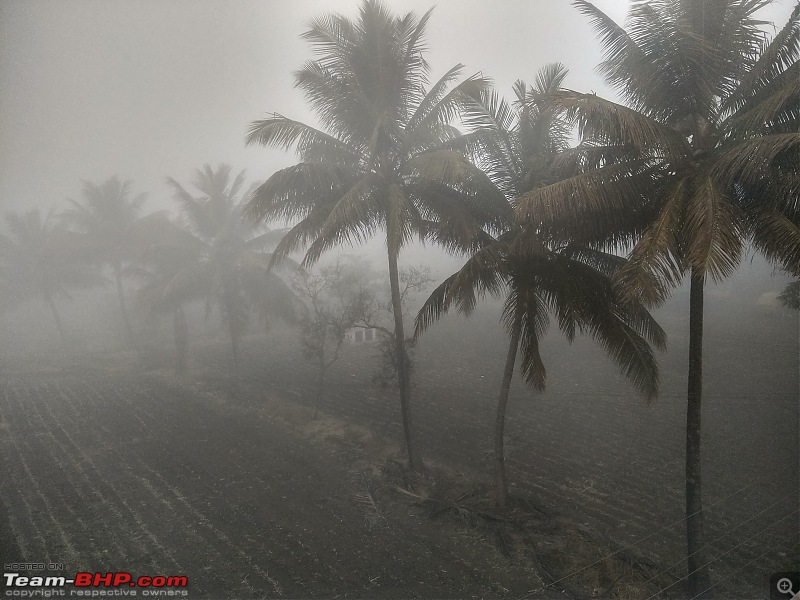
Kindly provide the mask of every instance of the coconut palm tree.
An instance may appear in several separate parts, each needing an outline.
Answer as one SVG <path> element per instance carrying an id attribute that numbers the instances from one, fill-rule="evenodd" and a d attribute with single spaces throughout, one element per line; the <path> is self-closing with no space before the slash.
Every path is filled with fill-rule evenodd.
<path id="1" fill-rule="evenodd" d="M 539 349 L 540 339 L 548 327 L 550 315 L 556 315 L 559 328 L 571 343 L 577 331 L 588 333 L 614 358 L 624 373 L 647 398 L 656 397 L 658 386 L 658 370 L 648 339 L 661 348 L 664 343 L 664 333 L 640 303 L 623 304 L 612 288 L 611 277 L 625 261 L 617 256 L 578 244 L 552 242 L 522 222 L 516 222 L 495 239 L 487 239 L 459 271 L 448 278 L 434 291 L 419 312 L 416 330 L 417 336 L 454 305 L 461 313 L 470 314 L 478 298 L 487 294 L 504 298 L 503 322 L 510 338 L 498 402 L 494 432 L 495 500 L 501 508 L 509 502 L 504 460 L 504 426 L 509 393 L 518 353 L 524 380 L 539 391 L 545 388 L 546 370 Z M 512 107 L 493 92 L 484 92 L 464 109 L 464 120 L 474 132 L 459 141 L 471 147 L 499 191 L 508 198 L 509 210 L 517 197 L 552 180 L 559 172 L 559 154 L 567 148 L 570 127 L 556 115 L 530 102 L 532 98 L 558 89 L 567 73 L 562 64 L 551 64 L 541 69 L 532 89 L 519 80 L 515 85 L 516 102 Z"/>
<path id="2" fill-rule="evenodd" d="M 131 264 L 138 251 L 139 245 L 139 223 L 146 194 L 139 194 L 131 199 L 131 181 L 121 181 L 118 177 L 114 176 L 100 184 L 84 181 L 82 190 L 83 203 L 68 198 L 69 207 L 63 214 L 64 219 L 82 234 L 83 250 L 88 258 L 100 264 L 108 265 L 113 273 L 121 314 L 130 344 L 135 347 L 136 341 L 130 322 L 123 283 L 125 268 Z"/>
<path id="3" fill-rule="evenodd" d="M 356 21 L 334 13 L 313 20 L 303 37 L 310 42 L 318 59 L 306 63 L 295 75 L 296 86 L 303 90 L 323 129 L 318 129 L 277 114 L 253 123 L 246 142 L 288 148 L 295 146 L 302 162 L 273 174 L 256 192 L 246 211 L 251 217 L 264 221 L 280 218 L 296 223 L 275 250 L 276 260 L 309 244 L 303 264 L 312 265 L 325 251 L 339 244 L 361 242 L 381 230 L 385 234 L 394 323 L 394 338 L 399 364 L 399 390 L 404 439 L 411 470 L 422 469 L 422 455 L 415 441 L 411 412 L 411 387 L 397 265 L 402 248 L 415 236 L 440 242 L 453 251 L 473 246 L 484 228 L 498 221 L 496 205 L 503 206 L 502 198 L 479 192 L 488 186 L 485 176 L 459 154 L 443 144 L 459 134 L 450 124 L 463 98 L 486 86 L 482 77 L 471 77 L 452 87 L 461 74 L 461 65 L 454 66 L 428 89 L 429 66 L 424 57 L 424 35 L 431 11 L 418 18 L 413 12 L 397 18 L 377 0 L 364 0 Z"/>
<path id="4" fill-rule="evenodd" d="M 215 171 L 210 165 L 197 170 L 193 185 L 200 194 L 196 198 L 175 180 L 168 178 L 180 207 L 184 233 L 174 251 L 177 262 L 162 269 L 163 295 L 172 303 L 190 301 L 201 290 L 208 307 L 216 303 L 230 339 L 234 363 L 238 369 L 241 337 L 246 329 L 249 313 L 253 310 L 263 317 L 276 315 L 290 320 L 294 318 L 297 301 L 289 286 L 274 272 L 267 268 L 272 255 L 263 250 L 277 243 L 286 232 L 279 230 L 271 230 L 248 219 L 243 219 L 242 210 L 248 195 L 242 193 L 245 176 L 244 170 L 232 178 L 230 165 L 220 165 Z"/>
<path id="5" fill-rule="evenodd" d="M 701 497 L 701 419 L 704 286 L 709 277 L 716 282 L 732 274 L 748 241 L 795 274 L 800 270 L 800 181 L 798 153 L 800 146 L 800 4 L 785 25 L 769 40 L 756 13 L 768 0 L 642 1 L 632 3 L 626 27 L 622 27 L 589 2 L 576 0 L 577 9 L 589 16 L 605 48 L 605 61 L 599 66 L 609 84 L 618 89 L 626 104 L 612 102 L 595 95 L 562 90 L 549 95 L 549 107 L 563 111 L 578 124 L 583 140 L 579 152 L 584 173 L 530 192 L 519 201 L 519 215 L 541 230 L 573 239 L 577 230 L 584 241 L 633 244 L 628 263 L 616 275 L 616 284 L 625 296 L 658 304 L 687 273 L 690 280 L 690 305 L 686 459 L 686 495 L 688 586 L 691 597 L 709 598 L 711 586 L 704 557 L 703 516 Z"/>
<path id="6" fill-rule="evenodd" d="M 38 209 L 32 209 L 23 214 L 6 213 L 7 236 L 0 235 L 0 253 L 4 258 L 3 262 L 5 266 L 4 287 L 10 299 L 21 300 L 32 297 L 40 297 L 52 313 L 63 343 L 66 347 L 68 342 L 63 323 L 55 302 L 58 297 L 69 297 L 68 289 L 87 288 L 100 282 L 102 278 L 86 264 L 77 260 L 74 254 L 74 241 L 64 222 L 56 218 L 52 209 L 43 217 Z"/>
<path id="7" fill-rule="evenodd" d="M 176 371 L 181 374 L 186 370 L 188 358 L 188 324 L 184 308 L 187 303 L 203 298 L 207 287 L 202 262 L 204 244 L 172 220 L 162 217 L 157 219 L 151 219 L 148 228 L 148 243 L 143 246 L 139 265 L 131 273 L 142 281 L 136 296 L 137 303 L 144 309 L 156 314 L 167 314 L 172 316 L 176 353 Z"/>

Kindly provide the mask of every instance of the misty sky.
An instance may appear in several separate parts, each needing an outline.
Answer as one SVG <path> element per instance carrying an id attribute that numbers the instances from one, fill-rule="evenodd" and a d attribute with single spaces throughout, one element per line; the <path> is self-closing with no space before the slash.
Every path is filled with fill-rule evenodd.
<path id="1" fill-rule="evenodd" d="M 133 192 L 147 192 L 151 209 L 173 205 L 164 180 L 168 175 L 188 184 L 196 167 L 226 162 L 236 169 L 247 168 L 250 181 L 266 179 L 275 169 L 295 162 L 293 154 L 243 144 L 249 122 L 272 112 L 311 121 L 301 94 L 293 88 L 293 72 L 312 56 L 309 47 L 299 37 L 311 17 L 334 10 L 355 16 L 359 1 L 195 0 L 0 0 L 0 211 L 20 209 L 34 202 L 43 208 L 80 195 L 81 179 L 99 182 L 115 174 L 133 181 Z M 539 66 L 559 60 L 571 69 L 567 87 L 610 95 L 593 70 L 601 58 L 600 47 L 586 21 L 566 0 L 438 0 L 428 31 L 428 56 L 434 80 L 455 63 L 465 63 L 464 76 L 480 71 L 494 78 L 501 92 L 509 98 L 514 79 L 532 80 Z M 435 4 L 433 0 L 387 1 L 395 13 L 413 10 L 420 14 Z M 597 5 L 621 22 L 629 4 L 623 0 L 598 0 Z M 794 2 L 782 0 L 764 16 L 783 24 Z"/>

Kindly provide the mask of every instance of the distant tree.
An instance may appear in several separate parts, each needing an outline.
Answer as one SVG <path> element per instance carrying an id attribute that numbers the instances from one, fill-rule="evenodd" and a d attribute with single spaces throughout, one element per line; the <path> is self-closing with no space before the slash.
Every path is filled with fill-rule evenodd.
<path id="1" fill-rule="evenodd" d="M 449 277 L 434 291 L 419 312 L 416 330 L 417 336 L 453 306 L 465 314 L 470 314 L 479 298 L 487 294 L 504 298 L 503 321 L 510 339 L 498 400 L 494 433 L 495 499 L 500 507 L 508 504 L 508 489 L 505 468 L 504 429 L 509 393 L 518 353 L 525 382 L 543 391 L 547 374 L 539 348 L 551 316 L 555 316 L 559 329 L 571 343 L 578 331 L 592 336 L 619 365 L 622 371 L 647 398 L 657 395 L 659 377 L 656 361 L 647 340 L 663 348 L 665 334 L 640 303 L 625 303 L 612 288 L 611 277 L 624 263 L 623 259 L 578 243 L 557 243 L 520 220 L 509 225 L 506 231 L 494 239 L 488 238 L 459 271 Z M 555 114 L 530 102 L 531 98 L 557 90 L 568 72 L 561 64 L 551 64 L 540 70 L 534 87 L 530 90 L 524 82 L 515 83 L 516 102 L 513 107 L 492 92 L 486 91 L 464 111 L 465 122 L 472 131 L 463 141 L 478 153 L 477 158 L 501 193 L 508 199 L 510 211 L 516 197 L 558 178 L 569 133 L 569 125 Z"/>
<path id="2" fill-rule="evenodd" d="M 314 403 L 314 417 L 316 418 L 324 392 L 325 377 L 328 370 L 339 358 L 346 332 L 356 325 L 359 318 L 358 311 L 368 275 L 352 263 L 339 259 L 335 264 L 321 268 L 315 273 L 304 270 L 299 271 L 292 284 L 294 291 L 305 304 L 307 308 L 299 318 L 299 327 L 304 356 L 318 368 L 317 390 Z"/>
<path id="3" fill-rule="evenodd" d="M 18 305 L 24 300 L 24 295 L 13 284 L 13 268 L 11 256 L 13 245 L 10 239 L 0 233 L 0 316 Z"/>
<path id="4" fill-rule="evenodd" d="M 800 280 L 789 283 L 779 296 L 779 300 L 784 306 L 796 310 L 800 310 Z"/>
<path id="5" fill-rule="evenodd" d="M 205 270 L 202 264 L 203 244 L 194 236 L 183 229 L 176 223 L 165 218 L 151 219 L 148 229 L 148 243 L 143 247 L 139 266 L 131 272 L 142 282 L 137 291 L 137 303 L 147 311 L 156 314 L 166 314 L 172 317 L 176 356 L 176 371 L 183 374 L 187 369 L 189 334 L 185 308 L 186 304 L 203 298 L 206 290 Z"/>
<path id="6" fill-rule="evenodd" d="M 378 344 L 380 363 L 372 381 L 383 387 L 399 388 L 400 383 L 400 363 L 397 352 L 399 346 L 395 338 L 395 333 L 387 324 L 393 313 L 390 292 L 385 296 L 375 292 L 375 285 L 362 289 L 355 301 L 355 327 L 375 330 L 381 332 Z M 413 308 L 417 294 L 425 292 L 435 280 L 429 267 L 419 265 L 403 267 L 399 271 L 399 290 L 400 304 L 405 320 Z M 410 374 L 414 369 L 414 359 L 413 352 L 416 341 L 415 336 L 407 336 L 402 345 L 405 352 L 404 363 Z M 389 288 L 385 281 L 380 287 Z"/>
<path id="7" fill-rule="evenodd" d="M 220 165 L 215 171 L 209 164 L 197 171 L 193 185 L 200 194 L 196 197 L 189 193 L 174 179 L 168 178 L 180 206 L 183 229 L 193 238 L 187 242 L 196 254 L 188 269 L 180 273 L 181 287 L 189 292 L 188 298 L 201 288 L 208 307 L 216 304 L 230 339 L 234 363 L 238 369 L 241 338 L 246 329 L 249 315 L 253 310 L 262 317 L 273 315 L 290 320 L 296 318 L 297 298 L 285 281 L 268 267 L 272 256 L 264 250 L 278 243 L 285 232 L 269 229 L 243 217 L 242 209 L 247 198 L 241 193 L 245 177 L 244 170 L 232 179 L 230 165 Z"/>
<path id="8" fill-rule="evenodd" d="M 4 295 L 9 305 L 33 297 L 41 298 L 52 313 L 62 340 L 66 347 L 68 342 L 63 323 L 55 302 L 58 297 L 69 297 L 68 290 L 86 288 L 97 284 L 103 279 L 85 263 L 79 261 L 75 255 L 74 239 L 64 222 L 55 218 L 52 208 L 43 218 L 37 208 L 22 214 L 6 213 L 7 236 L 0 235 L 0 254 L 4 267 L 2 275 Z"/>
<path id="9" fill-rule="evenodd" d="M 658 304 L 687 274 L 690 279 L 686 457 L 687 590 L 692 598 L 712 598 L 705 551 L 701 486 L 701 423 L 704 287 L 708 278 L 718 281 L 732 274 L 740 261 L 743 247 L 748 241 L 795 275 L 800 274 L 800 208 L 797 201 L 800 172 L 800 3 L 794 9 L 787 23 L 770 39 L 756 13 L 770 2 L 749 0 L 641 1 L 632 3 L 624 28 L 589 2 L 576 0 L 573 4 L 591 19 L 605 49 L 605 61 L 599 66 L 609 84 L 618 90 L 627 104 L 614 103 L 595 95 L 563 90 L 550 94 L 548 105 L 564 112 L 578 125 L 583 138 L 578 154 L 586 169 L 578 175 L 533 190 L 519 199 L 518 211 L 534 227 L 574 240 L 577 231 L 584 241 L 632 246 L 628 262 L 614 277 L 624 296 Z"/>
<path id="10" fill-rule="evenodd" d="M 138 227 L 145 198 L 145 193 L 130 198 L 131 181 L 122 181 L 115 175 L 101 184 L 83 182 L 82 190 L 83 202 L 67 199 L 70 206 L 62 215 L 66 222 L 73 226 L 81 235 L 82 251 L 87 259 L 109 266 L 113 274 L 123 322 L 131 346 L 136 347 L 136 340 L 131 326 L 123 283 L 125 268 L 132 264 L 140 248 L 139 229 Z"/>
<path id="11" fill-rule="evenodd" d="M 420 470 L 423 466 L 412 423 L 410 377 L 402 341 L 406 338 L 401 306 L 398 261 L 401 250 L 414 236 L 434 240 L 453 250 L 471 246 L 484 227 L 497 218 L 485 189 L 485 177 L 458 153 L 446 148 L 445 143 L 459 134 L 450 124 L 463 98 L 486 86 L 484 80 L 475 76 L 450 89 L 463 67 L 455 66 L 429 89 L 424 34 L 431 12 L 419 18 L 412 13 L 397 18 L 380 1 L 364 0 L 356 21 L 335 13 L 314 19 L 303 37 L 311 43 L 318 60 L 307 62 L 294 76 L 321 122 L 324 131 L 277 114 L 253 123 L 246 142 L 288 148 L 296 146 L 302 162 L 274 173 L 257 191 L 247 208 L 250 216 L 263 221 L 300 219 L 275 250 L 278 259 L 310 243 L 303 264 L 312 265 L 327 250 L 342 243 L 361 242 L 379 231 L 385 231 L 394 323 L 393 327 L 400 378 L 399 390 L 404 440 L 411 470 Z"/>

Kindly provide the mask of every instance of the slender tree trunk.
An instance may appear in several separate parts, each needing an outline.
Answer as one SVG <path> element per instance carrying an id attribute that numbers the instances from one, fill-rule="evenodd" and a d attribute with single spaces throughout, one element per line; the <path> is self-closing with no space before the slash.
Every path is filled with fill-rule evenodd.
<path id="1" fill-rule="evenodd" d="M 239 334 L 236 328 L 236 323 L 235 325 L 234 320 L 231 316 L 228 321 L 229 333 L 231 339 L 232 351 L 234 363 L 234 368 L 237 373 L 239 369 Z"/>
<path id="2" fill-rule="evenodd" d="M 45 294 L 45 300 L 51 311 L 55 319 L 60 336 L 65 348 L 68 348 L 68 343 L 67 339 L 61 318 L 56 306 L 52 298 L 49 294 Z"/>
<path id="3" fill-rule="evenodd" d="M 313 412 L 313 418 L 315 419 L 318 417 L 321 401 L 323 394 L 323 389 L 326 372 L 326 368 L 323 360 L 321 360 L 319 366 L 319 371 L 316 396 L 314 401 Z"/>
<path id="4" fill-rule="evenodd" d="M 121 274 L 119 267 L 115 267 L 114 272 L 118 297 L 119 301 L 124 324 L 131 346 L 135 348 L 136 344 L 134 336 L 127 311 Z"/>
<path id="5" fill-rule="evenodd" d="M 505 507 L 508 502 L 508 490 L 504 462 L 504 430 L 506 411 L 520 337 L 520 326 L 515 322 L 508 350 L 498 402 L 496 417 L 494 437 L 495 481 L 495 501 L 498 507 Z"/>
<path id="6" fill-rule="evenodd" d="M 391 296 L 395 327 L 394 331 L 398 370 L 401 411 L 404 439 L 408 456 L 409 470 L 418 472 L 423 469 L 422 457 L 414 435 L 412 426 L 410 376 L 405 345 L 405 341 L 397 259 L 391 250 L 388 253 Z"/>
<path id="7" fill-rule="evenodd" d="M 691 274 L 690 295 L 689 353 L 686 435 L 686 503 L 688 590 L 690 598 L 708 599 L 714 597 L 708 590 L 711 586 L 709 574 L 705 558 L 703 517 L 701 495 L 701 419 L 702 373 L 703 319 L 704 311 L 704 275 L 693 269 Z"/>
<path id="8" fill-rule="evenodd" d="M 235 292 L 233 291 L 231 282 L 222 281 L 222 290 L 220 312 L 221 320 L 228 329 L 234 363 L 234 370 L 238 375 L 239 365 L 239 352 L 240 332 L 237 321 L 238 315 L 236 311 L 237 307 Z"/>
<path id="9" fill-rule="evenodd" d="M 175 343 L 176 347 L 176 370 L 179 374 L 186 372 L 188 351 L 188 326 L 185 314 L 181 304 L 175 308 L 173 315 Z"/>

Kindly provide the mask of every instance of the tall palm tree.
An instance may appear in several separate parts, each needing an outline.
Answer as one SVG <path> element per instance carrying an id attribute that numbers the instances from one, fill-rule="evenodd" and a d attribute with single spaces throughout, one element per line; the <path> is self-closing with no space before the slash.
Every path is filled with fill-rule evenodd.
<path id="1" fill-rule="evenodd" d="M 323 252 L 338 244 L 361 242 L 379 231 L 385 232 L 394 321 L 394 335 L 399 367 L 399 390 L 404 439 L 411 470 L 422 469 L 422 457 L 414 436 L 411 411 L 411 387 L 397 263 L 402 248 L 415 236 L 440 242 L 452 251 L 473 246 L 481 231 L 499 219 L 490 193 L 481 197 L 480 191 L 488 185 L 485 176 L 457 152 L 443 146 L 459 134 L 450 124 L 463 98 L 485 87 L 483 78 L 472 77 L 451 88 L 463 68 L 455 65 L 428 89 L 429 66 L 424 57 L 424 33 L 432 11 L 418 18 L 413 12 L 397 18 L 377 0 L 364 0 L 357 21 L 334 13 L 313 20 L 303 37 L 310 42 L 318 60 L 307 62 L 295 75 L 295 85 L 302 89 L 323 130 L 277 115 L 253 123 L 246 142 L 288 148 L 296 146 L 301 163 L 274 173 L 256 192 L 247 209 L 249 216 L 264 221 L 280 218 L 297 222 L 276 249 L 276 260 L 310 243 L 303 264 L 313 264 Z"/>
<path id="2" fill-rule="evenodd" d="M 148 243 L 144 245 L 139 265 L 132 273 L 141 280 L 136 299 L 139 305 L 150 312 L 172 315 L 176 356 L 176 372 L 183 373 L 187 369 L 189 333 L 185 309 L 185 304 L 202 298 L 207 287 L 202 262 L 204 244 L 173 221 L 163 217 L 150 220 L 148 228 Z"/>
<path id="3" fill-rule="evenodd" d="M 708 277 L 718 281 L 732 274 L 748 241 L 796 275 L 800 269 L 800 161 L 797 153 L 800 146 L 800 4 L 785 25 L 769 40 L 755 13 L 770 2 L 753 0 L 670 0 L 633 2 L 625 29 L 589 2 L 576 0 L 577 9 L 589 16 L 605 48 L 605 61 L 599 66 L 609 84 L 618 89 L 627 104 L 611 102 L 593 94 L 559 91 L 549 96 L 549 107 L 565 111 L 579 126 L 584 141 L 580 151 L 585 172 L 524 195 L 518 208 L 521 216 L 542 230 L 566 236 L 580 226 L 584 240 L 610 244 L 631 243 L 630 261 L 616 274 L 616 283 L 626 297 L 660 303 L 688 272 L 690 282 L 690 304 L 686 458 L 686 496 L 688 587 L 691 597 L 711 598 L 709 574 L 704 557 L 703 516 L 701 497 L 701 419 L 704 286 Z"/>
<path id="4" fill-rule="evenodd" d="M 23 214 L 6 213 L 7 237 L 0 234 L 0 253 L 4 258 L 6 280 L 3 285 L 10 297 L 15 297 L 19 300 L 37 296 L 43 300 L 52 313 L 64 346 L 68 343 L 62 320 L 55 302 L 59 296 L 69 297 L 68 290 L 72 288 L 86 288 L 99 283 L 100 277 L 90 269 L 88 265 L 77 260 L 74 254 L 74 242 L 64 222 L 56 218 L 52 209 L 43 217 L 38 209 L 32 209 Z"/>
<path id="5" fill-rule="evenodd" d="M 275 245 L 286 232 L 279 230 L 271 230 L 243 217 L 242 210 L 248 195 L 241 193 L 245 178 L 244 170 L 232 179 L 230 165 L 220 165 L 215 171 L 209 164 L 197 171 L 193 185 L 200 194 L 196 198 L 175 180 L 168 178 L 180 207 L 185 233 L 181 257 L 188 251 L 194 258 L 175 271 L 168 284 L 175 288 L 170 293 L 183 301 L 194 298 L 201 289 L 208 305 L 216 304 L 231 341 L 234 364 L 238 368 L 241 337 L 246 329 L 249 314 L 253 309 L 262 317 L 272 314 L 290 319 L 294 317 L 296 305 L 295 296 L 287 284 L 275 273 L 267 268 L 272 255 L 264 252 L 265 248 Z"/>
<path id="6" fill-rule="evenodd" d="M 141 213 L 145 198 L 143 193 L 131 198 L 131 181 L 121 181 L 118 177 L 114 176 L 100 184 L 83 181 L 83 203 L 70 199 L 66 200 L 72 206 L 63 212 L 63 217 L 82 234 L 84 250 L 89 258 L 100 264 L 109 265 L 113 274 L 122 318 L 130 344 L 135 347 L 136 343 L 129 317 L 123 283 L 125 268 L 131 264 L 139 248 L 139 228 Z"/>
<path id="7" fill-rule="evenodd" d="M 505 470 L 504 431 L 507 403 L 518 351 L 525 381 L 540 391 L 545 388 L 546 371 L 539 349 L 540 338 L 547 329 L 551 313 L 557 317 L 558 327 L 571 343 L 577 331 L 589 333 L 619 364 L 623 372 L 647 398 L 655 397 L 658 387 L 658 370 L 648 339 L 661 348 L 664 343 L 664 333 L 640 303 L 623 303 L 612 288 L 611 277 L 625 261 L 619 257 L 578 244 L 555 243 L 517 221 L 495 239 L 488 238 L 459 271 L 448 278 L 434 291 L 419 312 L 416 331 L 417 336 L 454 305 L 461 313 L 470 314 L 478 298 L 487 294 L 504 298 L 503 322 L 510 338 L 497 407 L 494 437 L 494 460 L 495 500 L 500 507 L 508 504 L 508 489 Z M 558 176 L 558 157 L 567 147 L 569 128 L 558 116 L 530 102 L 531 97 L 557 90 L 567 73 L 562 64 L 551 64 L 541 70 L 532 89 L 519 80 L 514 88 L 517 99 L 513 107 L 493 93 L 485 92 L 465 109 L 465 121 L 474 131 L 461 141 L 478 153 L 478 159 L 498 189 L 508 199 L 509 213 L 516 198 Z"/>

